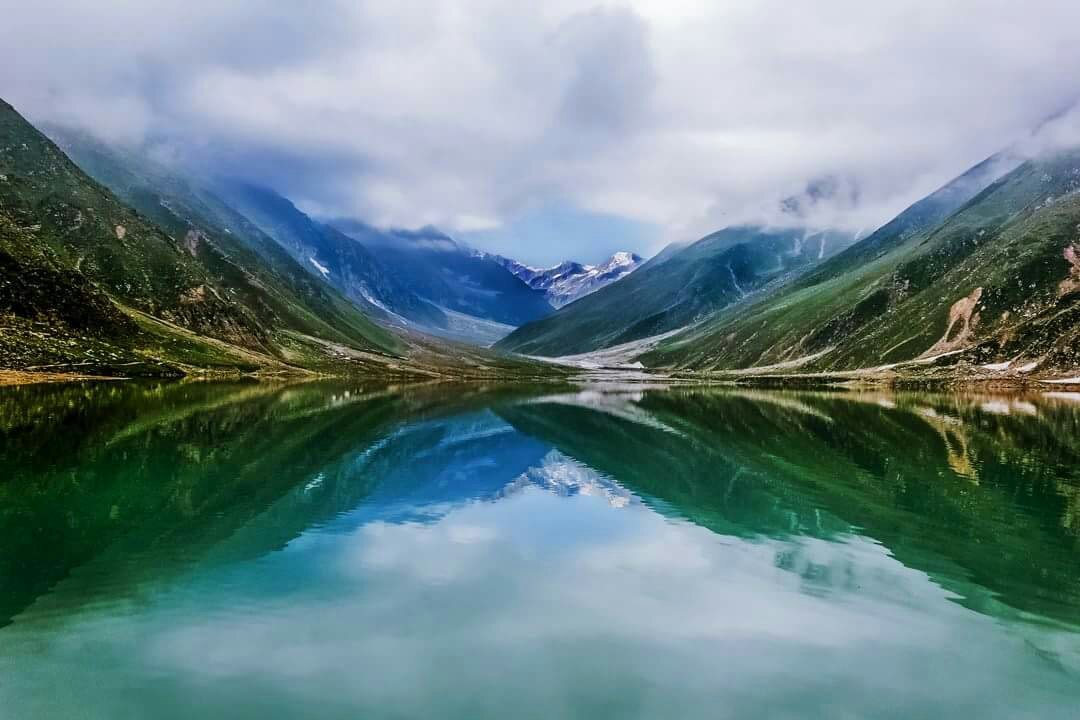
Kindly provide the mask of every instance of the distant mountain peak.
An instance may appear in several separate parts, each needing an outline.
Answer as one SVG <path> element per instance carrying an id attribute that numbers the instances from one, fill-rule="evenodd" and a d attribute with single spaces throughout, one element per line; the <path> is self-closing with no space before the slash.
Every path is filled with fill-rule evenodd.
<path id="1" fill-rule="evenodd" d="M 419 248 L 448 252 L 461 252 L 463 249 L 461 245 L 451 237 L 432 225 L 427 225 L 418 229 L 391 229 L 388 234 L 398 240 Z"/>
<path id="2" fill-rule="evenodd" d="M 554 307 L 559 308 L 595 291 L 627 275 L 643 263 L 643 257 L 631 252 L 621 251 L 615 253 L 600 265 L 588 265 L 568 260 L 548 268 L 536 268 L 502 256 L 494 255 L 490 256 L 532 288 L 545 291 L 548 300 Z"/>
<path id="3" fill-rule="evenodd" d="M 635 265 L 640 263 L 643 259 L 643 258 L 635 253 L 625 251 L 621 251 L 613 254 L 605 265 L 608 266 L 614 266 Z"/>

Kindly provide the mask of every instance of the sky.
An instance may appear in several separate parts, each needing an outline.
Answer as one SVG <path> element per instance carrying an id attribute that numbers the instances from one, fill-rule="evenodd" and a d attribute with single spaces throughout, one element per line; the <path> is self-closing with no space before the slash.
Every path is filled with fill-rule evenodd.
<path id="1" fill-rule="evenodd" d="M 388 228 L 434 225 L 472 244 L 540 265 L 567 259 L 595 262 L 619 248 L 650 254 L 670 241 L 684 242 L 739 222 L 792 223 L 860 229 L 873 228 L 981 159 L 1022 137 L 1047 117 L 1077 103 L 1080 89 L 1080 3 L 1057 0 L 892 0 L 819 0 L 813 3 L 767 0 L 573 2 L 324 0 L 314 3 L 260 1 L 0 0 L 0 95 L 32 120 L 76 125 L 114 142 L 144 145 L 162 159 L 270 185 L 318 217 L 353 216 Z M 780 213 L 781 202 L 810 189 L 820 198 L 803 219 Z"/>

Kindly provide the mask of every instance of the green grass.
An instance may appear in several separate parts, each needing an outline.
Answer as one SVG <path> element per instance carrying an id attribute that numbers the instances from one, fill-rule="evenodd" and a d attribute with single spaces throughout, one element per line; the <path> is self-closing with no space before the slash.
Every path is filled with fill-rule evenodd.
<path id="1" fill-rule="evenodd" d="M 750 226 L 729 228 L 713 234 L 683 249 L 652 260 L 628 276 L 559 310 L 547 318 L 525 325 L 497 344 L 499 348 L 529 354 L 552 356 L 575 354 L 605 348 L 673 330 L 733 305 L 749 294 L 817 262 L 822 251 L 827 258 L 850 243 L 854 237 L 843 233 L 827 233 L 806 238 L 804 229 L 766 229 Z"/>
<path id="2" fill-rule="evenodd" d="M 77 167 L 60 149 L 0 100 L 0 351 L 0 363 L 15 368 L 48 365 L 95 368 L 111 374 L 154 369 L 173 374 L 177 365 L 244 370 L 284 361 L 287 351 L 276 343 L 284 329 L 362 350 L 396 355 L 405 349 L 399 338 L 369 319 L 335 290 L 305 271 L 275 243 L 224 205 L 176 180 L 101 153 L 94 157 L 103 178 L 114 183 L 137 208 L 132 208 Z M 33 329 L 35 323 L 49 328 L 47 335 Z M 179 330 L 162 333 L 163 326 Z"/>
<path id="3" fill-rule="evenodd" d="M 874 235 L 796 283 L 730 316 L 719 316 L 700 327 L 670 339 L 643 359 L 646 364 L 708 369 L 734 369 L 780 363 L 830 350 L 804 369 L 825 370 L 855 369 L 914 359 L 930 350 L 946 333 L 951 306 L 977 288 L 983 288 L 974 336 L 968 345 L 977 345 L 979 362 L 1006 360 L 1023 354 L 1043 361 L 1046 368 L 1075 366 L 1076 354 L 1068 350 L 1076 331 L 1045 319 L 1070 311 L 1077 298 L 1057 296 L 1058 286 L 1070 271 L 1062 251 L 1077 239 L 1080 213 L 1080 152 L 1026 162 L 976 195 L 939 224 L 883 240 Z M 1005 339 L 1017 333 L 1026 337 L 1027 348 Z"/>

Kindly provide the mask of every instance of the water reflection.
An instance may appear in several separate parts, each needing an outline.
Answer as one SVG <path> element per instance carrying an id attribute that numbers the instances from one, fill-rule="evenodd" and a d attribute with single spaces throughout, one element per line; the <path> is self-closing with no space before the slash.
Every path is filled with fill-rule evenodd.
<path id="1" fill-rule="evenodd" d="M 0 490 L 0 651 L 0 704 L 21 716 L 142 717 L 479 717 L 1014 716 L 1072 717 L 1080 695 L 1080 564 L 1077 560 L 1080 406 L 1073 397 L 1006 397 L 648 390 L 390 389 L 336 386 L 124 384 L 25 389 L 0 393 L 0 461 L 9 470 Z"/>

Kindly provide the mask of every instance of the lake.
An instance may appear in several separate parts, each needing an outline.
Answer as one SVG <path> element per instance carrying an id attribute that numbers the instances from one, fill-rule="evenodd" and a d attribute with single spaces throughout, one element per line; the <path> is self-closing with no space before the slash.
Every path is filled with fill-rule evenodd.
<path id="1" fill-rule="evenodd" d="M 4 718 L 1076 718 L 1080 709 L 1080 396 L 1068 393 L 1010 396 L 645 388 L 381 387 L 334 383 L 297 384 L 116 382 L 0 389 L 0 712 Z"/>

